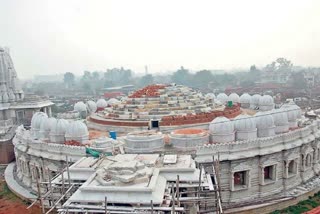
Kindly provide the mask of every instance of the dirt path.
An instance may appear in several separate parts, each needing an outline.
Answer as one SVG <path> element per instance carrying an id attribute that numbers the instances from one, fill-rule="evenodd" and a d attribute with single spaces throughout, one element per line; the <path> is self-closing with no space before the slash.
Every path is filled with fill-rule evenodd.
<path id="1" fill-rule="evenodd" d="M 27 203 L 23 201 L 12 193 L 7 186 L 4 179 L 4 173 L 5 167 L 0 166 L 0 214 L 21 214 L 19 213 L 28 214 L 39 214 L 41 210 L 37 207 L 35 207 L 35 206 L 28 210 L 26 209 L 28 205 L 27 204 Z"/>

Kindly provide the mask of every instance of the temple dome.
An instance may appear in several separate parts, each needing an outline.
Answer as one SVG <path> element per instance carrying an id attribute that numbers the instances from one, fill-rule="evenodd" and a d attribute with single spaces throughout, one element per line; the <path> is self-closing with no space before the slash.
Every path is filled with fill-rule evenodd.
<path id="1" fill-rule="evenodd" d="M 90 101 L 87 101 L 86 105 L 88 112 L 92 113 L 96 112 L 97 108 L 97 104 L 93 101 L 89 100 Z"/>
<path id="2" fill-rule="evenodd" d="M 281 110 L 282 109 L 287 112 L 288 120 L 290 128 L 294 128 L 298 126 L 297 121 L 298 118 L 301 118 L 301 111 L 300 107 L 296 105 L 293 103 L 289 103 L 281 106 Z"/>
<path id="3" fill-rule="evenodd" d="M 276 126 L 279 125 L 287 124 L 288 122 L 288 117 L 286 111 L 283 109 L 275 109 L 271 111 L 271 113 L 274 119 L 274 122 Z"/>
<path id="4" fill-rule="evenodd" d="M 67 141 L 70 140 L 74 140 L 79 142 L 82 143 L 87 140 L 89 139 L 89 134 L 88 129 L 85 123 L 84 123 L 80 121 L 72 121 L 67 127 L 65 135 Z"/>
<path id="5" fill-rule="evenodd" d="M 278 134 L 281 133 L 287 132 L 289 129 L 288 115 L 287 114 L 283 109 L 273 109 L 271 112 L 273 117 L 276 128 L 275 132 Z"/>
<path id="6" fill-rule="evenodd" d="M 228 101 L 232 101 L 234 103 L 240 103 L 240 99 L 239 95 L 235 93 L 231 93 L 228 98 Z"/>
<path id="7" fill-rule="evenodd" d="M 234 123 L 234 122 L 225 117 L 217 117 L 211 122 L 209 126 L 210 138 L 210 142 L 213 143 L 220 143 L 231 142 L 235 140 Z"/>
<path id="8" fill-rule="evenodd" d="M 217 96 L 217 100 L 218 100 L 223 103 L 226 103 L 228 101 L 229 97 L 224 93 L 219 93 Z"/>
<path id="9" fill-rule="evenodd" d="M 67 127 L 68 127 L 69 123 L 67 120 L 63 119 L 58 119 L 55 124 L 50 124 L 53 126 L 51 126 L 49 135 L 50 137 L 50 141 L 54 143 L 64 143 L 65 140 L 64 140 Z"/>
<path id="10" fill-rule="evenodd" d="M 46 114 L 43 112 L 36 112 L 33 116 L 31 122 L 31 129 L 33 132 L 34 139 L 35 138 L 40 138 L 40 128 L 42 121 L 47 119 L 48 118 L 47 114 Z"/>
<path id="11" fill-rule="evenodd" d="M 210 123 L 209 127 L 210 133 L 215 133 L 228 134 L 234 132 L 234 122 L 229 120 L 228 118 L 224 117 L 217 117 Z"/>
<path id="12" fill-rule="evenodd" d="M 79 102 L 77 102 L 74 106 L 74 110 L 78 112 L 83 112 L 87 110 L 87 106 L 81 101 Z"/>
<path id="13" fill-rule="evenodd" d="M 258 137 L 265 137 L 274 136 L 275 134 L 275 127 L 274 120 L 272 114 L 272 112 L 268 111 L 264 111 L 266 112 L 259 112 L 255 114 L 256 123 L 258 131 L 258 133 L 257 131 Z"/>
<path id="14" fill-rule="evenodd" d="M 234 126 L 236 131 L 249 131 L 256 130 L 256 123 L 255 119 L 251 116 L 244 114 L 240 114 L 242 115 L 238 115 L 235 119 L 234 117 Z"/>
<path id="15" fill-rule="evenodd" d="M 33 116 L 31 122 L 31 129 L 36 130 L 38 130 L 39 132 L 41 123 L 42 122 L 42 118 L 48 118 L 47 114 L 46 114 L 43 112 L 36 112 Z"/>
<path id="16" fill-rule="evenodd" d="M 285 104 L 281 106 L 281 109 L 286 109 L 288 114 L 288 119 L 289 121 L 295 119 L 301 118 L 301 108 L 294 103 L 287 103 L 289 104 Z"/>
<path id="17" fill-rule="evenodd" d="M 250 107 L 251 97 L 252 96 L 247 93 L 245 93 L 240 96 L 240 101 L 241 107 L 248 108 Z"/>
<path id="18" fill-rule="evenodd" d="M 262 95 L 264 96 L 260 97 L 259 102 L 259 109 L 263 111 L 265 111 L 272 110 L 274 107 L 274 99 L 269 95 Z"/>
<path id="19" fill-rule="evenodd" d="M 251 98 L 250 104 L 250 108 L 255 109 L 258 107 L 259 107 L 259 103 L 260 99 L 262 96 L 259 94 L 254 94 Z"/>
<path id="20" fill-rule="evenodd" d="M 236 133 L 236 139 L 239 140 L 246 140 L 253 139 L 257 138 L 257 131 L 255 118 L 254 118 L 251 116 L 243 114 L 244 115 L 238 115 L 235 119 L 234 117 L 234 122 Z"/>
<path id="21" fill-rule="evenodd" d="M 275 126 L 273 116 L 272 117 L 271 112 L 265 111 L 267 112 L 257 112 L 255 115 L 257 128 L 259 129 L 263 129 L 273 127 Z"/>
<path id="22" fill-rule="evenodd" d="M 41 121 L 40 126 L 40 130 L 39 135 L 40 133 L 40 138 L 44 138 L 45 139 L 49 138 L 49 134 L 51 129 L 57 122 L 58 121 L 54 118 L 47 118 L 43 117 L 43 119 Z"/>
<path id="23" fill-rule="evenodd" d="M 97 104 L 97 108 L 104 108 L 109 104 L 103 99 L 99 99 L 96 104 Z"/>
<path id="24" fill-rule="evenodd" d="M 214 93 L 209 93 L 205 95 L 205 98 L 209 100 L 210 99 L 216 99 L 216 97 Z"/>

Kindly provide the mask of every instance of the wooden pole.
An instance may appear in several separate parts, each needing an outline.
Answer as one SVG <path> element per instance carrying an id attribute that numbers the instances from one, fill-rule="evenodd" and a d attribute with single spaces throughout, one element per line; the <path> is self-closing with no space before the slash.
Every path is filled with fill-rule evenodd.
<path id="1" fill-rule="evenodd" d="M 171 186 L 172 196 L 172 214 L 175 214 L 175 194 L 174 190 L 174 186 L 173 182 Z"/>
<path id="2" fill-rule="evenodd" d="M 39 200 L 40 200 L 41 212 L 41 213 L 45 213 L 45 210 L 42 197 L 41 194 L 41 190 L 40 186 L 39 179 L 38 177 L 40 176 L 38 171 L 36 167 L 35 166 L 36 174 L 35 172 L 36 176 L 35 176 L 36 178 L 37 188 Z"/>
<path id="3" fill-rule="evenodd" d="M 153 200 L 150 201 L 151 205 L 151 214 L 153 214 Z"/>
<path id="4" fill-rule="evenodd" d="M 52 202 L 54 204 L 53 192 L 51 178 L 51 174 L 49 170 L 48 174 L 49 182 L 49 189 L 51 198 L 50 203 Z"/>
<path id="5" fill-rule="evenodd" d="M 54 206 L 53 206 L 45 213 L 48 214 L 60 203 L 60 202 L 65 196 L 65 194 L 69 193 L 74 186 L 74 185 L 70 186 L 69 188 L 64 195 L 63 195 L 55 202 Z"/>
<path id="6" fill-rule="evenodd" d="M 202 166 L 200 165 L 199 181 L 198 190 L 198 197 L 200 197 L 201 186 L 202 176 Z"/>
<path id="7" fill-rule="evenodd" d="M 62 201 L 64 201 L 65 192 L 65 188 L 64 173 L 64 169 L 62 169 L 61 172 L 62 186 L 62 193 L 63 197 Z"/>
<path id="8" fill-rule="evenodd" d="M 71 186 L 70 175 L 69 166 L 68 155 L 66 155 L 66 159 L 67 169 L 67 173 L 69 186 Z"/>
<path id="9" fill-rule="evenodd" d="M 107 214 L 108 213 L 107 208 L 107 196 L 105 196 L 105 214 Z"/>
<path id="10" fill-rule="evenodd" d="M 179 184 L 179 175 L 177 175 L 176 187 L 177 199 L 177 203 L 180 208 L 180 199 Z"/>

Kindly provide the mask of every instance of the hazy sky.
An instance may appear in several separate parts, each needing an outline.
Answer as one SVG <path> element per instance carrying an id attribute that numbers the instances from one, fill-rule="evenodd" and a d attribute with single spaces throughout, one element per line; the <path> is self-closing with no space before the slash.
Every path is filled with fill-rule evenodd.
<path id="1" fill-rule="evenodd" d="M 230 1 L 226 0 L 191 1 L 185 0 L 161 0 L 157 1 L 147 0 L 116 0 L 112 1 L 78 0 L 0 0 L 0 46 L 9 46 L 18 75 L 23 78 L 29 77 L 36 74 L 62 73 L 70 71 L 80 75 L 85 70 L 104 70 L 108 68 L 123 66 L 138 72 L 144 72 L 144 66 L 148 65 L 150 73 L 176 69 L 182 65 L 192 70 L 203 69 L 217 69 L 248 68 L 252 63 L 261 66 L 269 63 L 278 57 L 286 57 L 297 65 L 320 66 L 320 1 L 316 0 L 253 0 L 249 1 L 239 0 Z"/>

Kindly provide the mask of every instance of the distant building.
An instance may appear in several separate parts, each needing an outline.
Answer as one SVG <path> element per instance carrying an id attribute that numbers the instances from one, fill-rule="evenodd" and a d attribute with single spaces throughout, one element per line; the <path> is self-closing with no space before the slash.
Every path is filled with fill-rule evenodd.
<path id="1" fill-rule="evenodd" d="M 286 84 L 290 78 L 291 74 L 291 72 L 289 71 L 263 71 L 261 77 L 261 83 L 271 83 Z"/>

